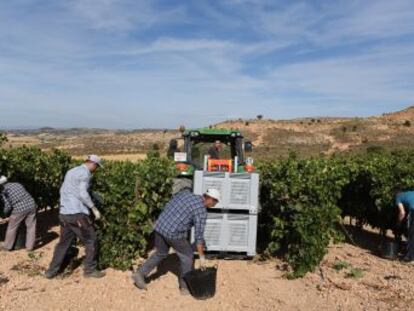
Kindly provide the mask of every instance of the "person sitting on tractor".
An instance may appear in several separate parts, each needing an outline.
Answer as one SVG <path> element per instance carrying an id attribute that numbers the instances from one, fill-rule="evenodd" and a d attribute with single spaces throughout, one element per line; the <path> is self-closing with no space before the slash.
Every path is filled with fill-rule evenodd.
<path id="1" fill-rule="evenodd" d="M 211 147 L 208 151 L 208 156 L 209 154 L 210 159 L 220 159 L 220 152 L 222 148 L 222 146 L 221 141 L 217 140 Z"/>
<path id="2" fill-rule="evenodd" d="M 180 150 L 178 146 L 178 141 L 176 139 L 172 139 L 169 144 L 169 147 L 167 153 L 167 157 L 173 159 L 176 152 L 180 152 Z"/>

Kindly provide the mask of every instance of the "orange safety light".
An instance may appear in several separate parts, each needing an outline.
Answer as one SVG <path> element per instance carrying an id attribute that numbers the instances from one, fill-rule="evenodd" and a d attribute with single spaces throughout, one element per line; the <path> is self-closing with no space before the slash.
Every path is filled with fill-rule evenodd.
<path id="1" fill-rule="evenodd" d="M 176 163 L 176 169 L 180 172 L 184 172 L 188 170 L 189 166 L 189 164 L 183 163 Z"/>
<path id="2" fill-rule="evenodd" d="M 251 173 L 249 172 L 253 172 L 255 171 L 255 167 L 254 166 L 250 164 L 246 164 L 244 167 L 245 171 Z"/>
<path id="3" fill-rule="evenodd" d="M 207 170 L 210 171 L 230 172 L 232 172 L 233 167 L 232 162 L 232 160 L 211 159 L 210 159 L 208 161 L 208 166 Z"/>

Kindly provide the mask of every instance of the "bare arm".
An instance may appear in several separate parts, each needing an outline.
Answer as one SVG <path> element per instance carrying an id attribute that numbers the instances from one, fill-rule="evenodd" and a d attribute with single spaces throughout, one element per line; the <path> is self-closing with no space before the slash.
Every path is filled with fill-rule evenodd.
<path id="1" fill-rule="evenodd" d="M 204 245 L 202 244 L 197 244 L 197 251 L 200 257 L 204 256 Z"/>
<path id="2" fill-rule="evenodd" d="M 195 216 L 194 222 L 195 224 L 195 236 L 197 251 L 199 255 L 200 261 L 200 265 L 201 269 L 205 269 L 205 255 L 204 251 L 205 247 L 204 232 L 206 224 L 206 220 L 207 216 L 203 206 L 203 208 L 197 210 L 194 216 Z"/>
<path id="3" fill-rule="evenodd" d="M 399 222 L 402 222 L 404 219 L 406 215 L 406 213 L 404 207 L 402 203 L 400 203 L 398 204 L 399 214 Z"/>

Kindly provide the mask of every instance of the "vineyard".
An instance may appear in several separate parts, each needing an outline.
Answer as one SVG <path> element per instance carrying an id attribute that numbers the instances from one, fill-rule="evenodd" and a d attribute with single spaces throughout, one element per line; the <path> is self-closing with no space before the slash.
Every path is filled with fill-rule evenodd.
<path id="1" fill-rule="evenodd" d="M 414 155 L 414 151 L 405 151 L 396 153 L 374 152 L 355 155 L 298 159 L 292 154 L 286 159 L 275 162 L 265 162 L 258 164 L 262 182 L 260 192 L 262 209 L 259 220 L 259 250 L 263 257 L 278 256 L 285 258 L 292 269 L 286 276 L 294 278 L 301 277 L 318 266 L 326 253 L 329 243 L 340 240 L 343 236 L 341 224 L 345 216 L 351 216 L 360 226 L 368 224 L 383 231 L 394 228 L 393 191 L 396 186 L 406 189 L 414 186 L 414 164 L 411 160 Z M 130 269 L 134 259 L 147 254 L 153 222 L 170 196 L 175 169 L 173 163 L 156 153 L 150 153 L 146 160 L 137 163 L 125 162 L 105 162 L 105 169 L 98 172 L 94 178 L 92 190 L 103 198 L 100 208 L 104 217 L 98 225 L 100 256 L 99 260 L 101 268 L 112 267 L 122 270 Z M 68 155 L 60 151 L 43 152 L 36 148 L 20 147 L 9 149 L 0 149 L 0 172 L 8 176 L 10 180 L 22 182 L 35 198 L 40 208 L 57 207 L 59 196 L 59 188 L 65 172 L 76 164 Z"/>

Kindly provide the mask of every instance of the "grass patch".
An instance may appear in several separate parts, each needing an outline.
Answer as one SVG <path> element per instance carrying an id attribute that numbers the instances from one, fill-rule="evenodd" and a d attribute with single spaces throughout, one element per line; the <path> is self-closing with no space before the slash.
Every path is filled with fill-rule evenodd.
<path id="1" fill-rule="evenodd" d="M 344 261 L 336 261 L 333 266 L 334 269 L 339 272 L 340 271 L 344 269 L 348 269 L 350 266 L 350 264 L 348 262 Z"/>
<path id="2" fill-rule="evenodd" d="M 349 272 L 346 275 L 347 278 L 359 279 L 364 277 L 364 273 L 361 269 L 357 268 L 351 268 Z"/>
<path id="3" fill-rule="evenodd" d="M 43 267 L 32 262 L 22 262 L 13 266 L 11 269 L 13 271 L 33 277 L 42 275 L 44 270 L 45 270 L 44 267 Z"/>

